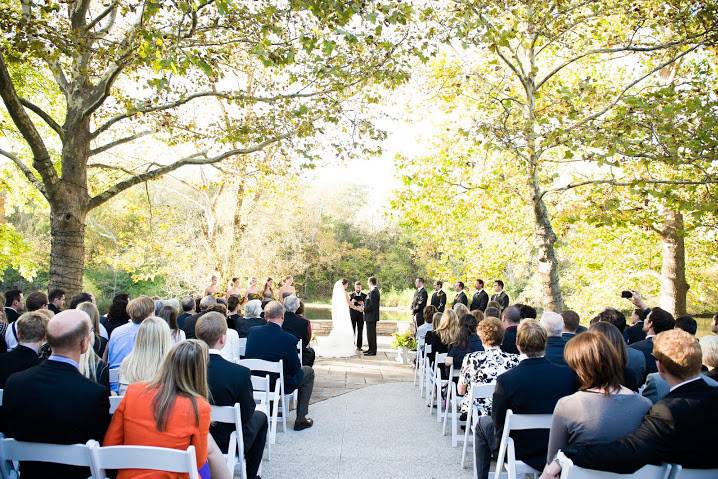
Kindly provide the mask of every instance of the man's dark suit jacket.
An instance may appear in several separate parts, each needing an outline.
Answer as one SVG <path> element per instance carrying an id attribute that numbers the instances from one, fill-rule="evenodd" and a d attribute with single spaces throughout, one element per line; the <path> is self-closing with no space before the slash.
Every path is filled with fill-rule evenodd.
<path id="1" fill-rule="evenodd" d="M 518 325 L 513 325 L 506 328 L 501 345 L 501 350 L 507 353 L 520 354 L 516 346 L 517 329 Z"/>
<path id="2" fill-rule="evenodd" d="M 411 306 L 414 319 L 417 324 L 423 324 L 423 311 L 427 304 L 428 298 L 428 293 L 424 287 L 420 289 L 415 291 Z"/>
<path id="3" fill-rule="evenodd" d="M 251 381 L 251 373 L 249 369 L 225 360 L 220 354 L 210 354 L 208 369 L 208 381 L 212 404 L 219 406 L 232 406 L 236 403 L 240 403 L 243 429 L 248 425 L 256 406 L 253 397 L 253 389 Z M 210 431 L 220 449 L 226 454 L 231 433 L 235 428 L 230 424 L 219 423 L 210 425 Z M 243 436 L 252 437 L 257 432 L 253 432 L 250 436 L 243 432 Z"/>
<path id="4" fill-rule="evenodd" d="M 650 337 L 632 344 L 629 347 L 636 349 L 640 351 L 644 354 L 646 361 L 646 375 L 657 372 L 656 362 L 652 355 L 653 345 L 653 337 Z"/>
<path id="5" fill-rule="evenodd" d="M 626 328 L 624 335 L 629 345 L 645 340 L 647 332 L 643 331 L 644 321 L 638 321 L 636 324 Z"/>
<path id="6" fill-rule="evenodd" d="M 184 330 L 184 324 L 187 319 L 188 318 L 193 314 L 188 312 L 183 312 L 178 315 L 177 320 L 177 324 L 178 328 Z"/>
<path id="7" fill-rule="evenodd" d="M 380 313 L 380 295 L 378 287 L 375 287 L 368 293 L 364 308 L 364 322 L 378 322 Z"/>
<path id="8" fill-rule="evenodd" d="M 61 444 L 83 444 L 92 439 L 102 442 L 110 420 L 108 392 L 105 388 L 87 379 L 72 365 L 56 361 L 47 360 L 38 365 L 12 375 L 8 380 L 4 390 L 3 407 L 5 413 L 6 435 L 20 441 L 39 442 Z M 49 463 L 21 462 L 21 476 L 25 479 L 61 478 L 66 479 L 86 479 L 90 474 L 89 468 L 59 465 Z"/>
<path id="9" fill-rule="evenodd" d="M 439 312 L 444 312 L 446 304 L 447 299 L 446 294 L 443 290 L 438 290 L 440 291 L 432 293 L 431 301 L 431 305 L 435 306 Z"/>
<path id="10" fill-rule="evenodd" d="M 190 316 L 185 319 L 182 329 L 185 333 L 187 339 L 196 339 L 195 328 L 196 328 L 196 324 L 198 320 L 205 312 L 200 312 L 202 313 L 197 313 Z"/>
<path id="11" fill-rule="evenodd" d="M 510 300 L 508 296 L 505 292 L 504 290 L 500 293 L 492 295 L 491 300 L 494 301 L 498 302 L 500 305 L 502 310 L 506 309 L 509 305 Z"/>
<path id="12" fill-rule="evenodd" d="M 8 324 L 12 323 L 18 319 L 20 315 L 17 311 L 12 308 L 6 306 L 5 308 L 4 306 L 4 311 Z"/>
<path id="13" fill-rule="evenodd" d="M 48 304 L 48 309 L 52 311 L 53 313 L 58 314 L 59 314 L 60 310 L 55 304 L 51 303 Z"/>
<path id="14" fill-rule="evenodd" d="M 564 352 L 565 342 L 562 337 L 554 336 L 548 336 L 547 339 L 545 354 L 546 359 L 547 359 L 552 363 L 556 364 L 560 366 L 566 366 L 563 354 Z"/>
<path id="15" fill-rule="evenodd" d="M 558 400 L 577 391 L 579 384 L 577 376 L 567 367 L 554 365 L 545 358 L 528 358 L 523 360 L 514 368 L 498 376 L 492 404 L 492 417 L 498 445 L 501 439 L 507 410 L 511 409 L 515 414 L 552 414 Z M 539 471 L 543 470 L 546 460 L 549 436 L 549 429 L 544 430 L 531 430 L 511 432 L 515 445 L 516 457 Z"/>
<path id="16" fill-rule="evenodd" d="M 4 388 L 9 376 L 17 372 L 25 370 L 37 365 L 41 362 L 36 352 L 30 348 L 19 344 L 15 349 L 7 353 L 0 355 L 0 389 Z"/>
<path id="17" fill-rule="evenodd" d="M 263 326 L 267 324 L 266 320 L 262 318 L 247 318 L 241 317 L 236 319 L 237 330 L 239 338 L 245 338 L 248 336 L 250 328 L 257 326 Z"/>
<path id="18" fill-rule="evenodd" d="M 308 345 L 311 339 L 310 334 L 310 322 L 306 319 L 294 313 L 287 311 L 286 310 L 284 318 L 283 329 L 288 332 L 294 335 L 298 340 L 302 339 L 302 363 L 311 367 L 314 363 L 315 357 L 315 351 Z"/>
<path id="19" fill-rule="evenodd" d="M 283 360 L 285 394 L 293 392 L 304 378 L 296 348 L 297 338 L 290 333 L 285 331 L 277 324 L 269 322 L 265 325 L 251 328 L 247 340 L 245 358 L 250 359 L 260 359 L 275 362 Z M 274 374 L 270 376 L 272 387 L 278 375 Z"/>
<path id="20" fill-rule="evenodd" d="M 470 308 L 470 311 L 479 310 L 483 312 L 486 308 L 489 301 L 489 297 L 485 290 L 481 290 L 473 294 Z"/>
<path id="21" fill-rule="evenodd" d="M 468 299 L 466 293 L 462 289 L 456 296 L 452 304 L 452 309 L 456 304 L 461 303 L 467 306 L 468 308 Z"/>
<path id="22" fill-rule="evenodd" d="M 646 464 L 677 463 L 686 468 L 705 469 L 718 468 L 718 457 L 715 453 L 715 446 L 718 442 L 718 388 L 707 385 L 705 381 L 698 379 L 677 388 L 655 404 L 644 417 L 642 422 L 634 432 L 624 438 L 609 443 L 566 447 L 564 452 L 577 466 L 626 474 L 634 472 Z"/>

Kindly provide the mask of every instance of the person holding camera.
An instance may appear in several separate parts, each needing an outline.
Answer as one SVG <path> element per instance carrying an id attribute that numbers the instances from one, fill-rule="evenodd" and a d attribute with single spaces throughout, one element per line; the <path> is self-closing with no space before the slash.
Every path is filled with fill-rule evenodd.
<path id="1" fill-rule="evenodd" d="M 646 332 L 644 330 L 644 323 L 646 318 L 650 312 L 650 310 L 642 296 L 638 291 L 629 290 L 621 292 L 621 297 L 632 302 L 636 307 L 631 317 L 632 325 L 624 330 L 624 337 L 629 345 L 645 340 L 646 336 Z"/>

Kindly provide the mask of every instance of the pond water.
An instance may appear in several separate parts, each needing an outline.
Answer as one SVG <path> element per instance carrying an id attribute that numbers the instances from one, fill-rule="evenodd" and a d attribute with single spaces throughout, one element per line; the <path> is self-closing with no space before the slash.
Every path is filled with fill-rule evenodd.
<path id="1" fill-rule="evenodd" d="M 331 305 L 327 304 L 311 304 L 305 306 L 305 312 L 304 316 L 308 319 L 318 320 L 323 319 L 327 320 L 331 319 Z M 380 320 L 393 321 L 411 321 L 411 315 L 410 311 L 402 310 L 398 310 L 394 308 L 381 308 L 380 316 Z"/>

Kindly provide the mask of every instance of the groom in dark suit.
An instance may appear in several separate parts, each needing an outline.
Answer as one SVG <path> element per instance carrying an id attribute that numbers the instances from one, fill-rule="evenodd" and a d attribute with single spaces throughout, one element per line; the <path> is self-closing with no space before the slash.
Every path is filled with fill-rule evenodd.
<path id="1" fill-rule="evenodd" d="M 481 279 L 477 279 L 475 286 L 475 291 L 472 298 L 470 309 L 470 311 L 479 310 L 483 312 L 486 308 L 488 304 L 489 300 L 489 295 L 484 289 L 484 281 Z"/>
<path id="2" fill-rule="evenodd" d="M 416 288 L 412 302 L 411 307 L 415 325 L 417 328 L 424 323 L 423 316 L 423 312 L 428 300 L 428 294 L 424 286 L 424 278 L 417 278 L 415 282 Z"/>
<path id="3" fill-rule="evenodd" d="M 380 306 L 380 294 L 377 286 L 378 286 L 377 278 L 373 276 L 367 279 L 370 290 L 365 301 L 364 308 L 364 321 L 366 326 L 368 346 L 368 350 L 363 354 L 366 356 L 375 356 L 377 353 L 377 344 L 376 327 L 379 320 Z"/>

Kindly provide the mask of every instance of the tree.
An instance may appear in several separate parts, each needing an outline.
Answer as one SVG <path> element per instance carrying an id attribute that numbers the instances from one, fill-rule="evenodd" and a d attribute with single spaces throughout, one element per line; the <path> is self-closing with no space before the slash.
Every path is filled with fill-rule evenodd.
<path id="1" fill-rule="evenodd" d="M 542 278 L 544 307 L 558 312 L 564 306 L 559 282 L 559 263 L 555 250 L 558 238 L 544 197 L 558 174 L 558 164 L 566 161 L 582 161 L 571 148 L 571 138 L 587 129 L 609 112 L 628 94 L 657 73 L 707 44 L 715 33 L 714 25 L 695 24 L 666 31 L 660 23 L 676 17 L 675 24 L 687 23 L 686 17 L 700 16 L 702 12 L 679 3 L 665 5 L 661 2 L 627 2 L 619 0 L 574 2 L 557 1 L 502 1 L 450 1 L 445 20 L 448 41 L 456 41 L 469 48 L 480 48 L 484 54 L 462 72 L 463 77 L 449 84 L 474 100 L 477 108 L 474 127 L 467 131 L 488 151 L 500 151 L 512 160 L 516 178 L 526 185 L 522 197 L 531 206 L 538 259 L 537 269 Z"/>
<path id="2" fill-rule="evenodd" d="M 82 0 L 37 2 L 2 0 L 0 25 L 5 34 L 0 42 L 0 96 L 23 144 L 17 151 L 0 150 L 44 196 L 50 206 L 51 228 L 50 288 L 61 287 L 71 294 L 81 290 L 84 264 L 84 237 L 87 213 L 134 185 L 156 179 L 183 166 L 216 164 L 228 158 L 247 156 L 273 145 L 309 156 L 309 139 L 331 128 L 352 132 L 354 138 L 375 133 L 371 125 L 348 101 L 375 83 L 391 87 L 405 80 L 410 64 L 409 53 L 422 51 L 422 35 L 409 28 L 413 11 L 407 3 L 388 1 L 293 0 L 282 4 L 268 0 L 237 2 L 231 0 L 163 2 L 155 0 Z M 149 133 L 171 144 L 190 144 L 195 151 L 176 159 L 152 158 L 139 170 L 95 160 L 122 145 L 128 145 Z M 53 82 L 50 94 L 62 97 L 61 108 L 45 103 L 42 91 L 30 95 L 22 89 L 22 72 L 28 68 L 46 72 Z M 211 109 L 219 103 L 253 112 L 225 127 Z M 250 89 L 242 72 L 252 72 L 255 83 Z"/>

